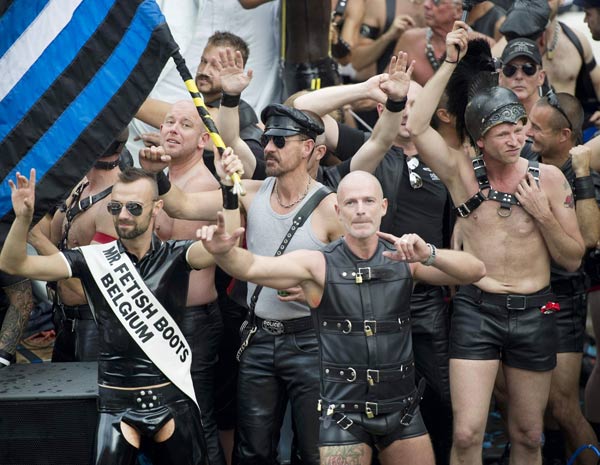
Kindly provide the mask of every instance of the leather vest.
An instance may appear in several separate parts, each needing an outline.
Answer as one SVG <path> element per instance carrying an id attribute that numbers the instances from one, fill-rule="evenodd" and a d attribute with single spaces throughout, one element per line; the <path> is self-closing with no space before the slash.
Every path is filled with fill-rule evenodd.
<path id="1" fill-rule="evenodd" d="M 371 259 L 363 260 L 355 256 L 347 246 L 342 238 L 323 248 L 326 263 L 326 282 L 322 302 L 312 313 L 320 342 L 321 400 L 322 408 L 331 411 L 333 403 L 335 411 L 358 412 L 364 413 L 365 402 L 379 407 L 375 414 L 398 410 L 397 406 L 413 393 L 415 388 L 410 321 L 410 300 L 413 284 L 412 276 L 408 264 L 387 259 L 382 254 L 385 250 L 394 251 L 393 247 L 380 239 L 377 250 Z"/>

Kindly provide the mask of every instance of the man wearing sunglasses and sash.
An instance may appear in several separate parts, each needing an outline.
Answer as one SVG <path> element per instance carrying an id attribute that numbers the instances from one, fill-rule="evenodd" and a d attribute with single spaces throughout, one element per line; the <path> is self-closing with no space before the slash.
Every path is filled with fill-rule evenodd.
<path id="1" fill-rule="evenodd" d="M 446 41 L 446 60 L 418 97 L 407 123 L 422 157 L 447 186 L 457 209 L 462 248 L 480 258 L 486 266 L 487 276 L 473 285 L 461 286 L 454 300 L 450 339 L 450 381 L 454 418 L 452 464 L 481 465 L 483 438 L 494 384 L 501 361 L 508 386 L 508 428 L 511 441 L 510 462 L 516 465 L 540 465 L 543 416 L 549 393 L 552 371 L 556 364 L 556 333 L 553 298 L 549 285 L 551 259 L 571 272 L 580 266 L 584 245 L 573 206 L 571 189 L 558 167 L 542 164 L 529 164 L 520 154 L 524 139 L 523 126 L 526 119 L 525 109 L 511 90 L 496 86 L 481 89 L 472 96 L 465 110 L 465 125 L 480 155 L 472 160 L 448 146 L 441 137 L 428 123 L 453 72 L 468 47 L 467 25 L 458 21 Z"/>
<path id="2" fill-rule="evenodd" d="M 206 454 L 200 417 L 190 373 L 191 350 L 178 325 L 185 310 L 188 278 L 191 270 L 211 266 L 214 262 L 201 243 L 190 241 L 175 241 L 161 242 L 153 233 L 155 219 L 161 208 L 155 176 L 137 168 L 129 168 L 121 173 L 113 188 L 107 210 L 112 216 L 119 240 L 103 244 L 86 246 L 47 256 L 27 256 L 25 242 L 32 217 L 35 198 L 35 170 L 31 168 L 30 179 L 17 173 L 16 183 L 9 181 L 16 218 L 0 255 L 0 267 L 10 273 L 48 281 L 76 277 L 80 278 L 98 322 L 100 332 L 98 373 L 99 387 L 99 412 L 95 459 L 95 465 L 133 465 L 139 449 L 150 440 L 155 442 L 150 455 L 155 463 L 171 463 L 195 465 L 206 463 Z M 236 198 L 225 188 L 223 194 L 225 211 L 229 225 L 234 228 L 240 224 Z M 232 172 L 241 169 L 240 161 L 227 149 L 222 163 Z"/>

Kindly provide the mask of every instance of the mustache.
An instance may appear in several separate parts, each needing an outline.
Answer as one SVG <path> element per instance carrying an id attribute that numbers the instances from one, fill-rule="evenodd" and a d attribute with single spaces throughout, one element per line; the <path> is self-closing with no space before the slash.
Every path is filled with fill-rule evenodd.
<path id="1" fill-rule="evenodd" d="M 211 78 L 207 75 L 203 74 L 197 74 L 196 76 L 196 80 L 201 79 L 208 80 L 206 81 L 212 82 Z"/>

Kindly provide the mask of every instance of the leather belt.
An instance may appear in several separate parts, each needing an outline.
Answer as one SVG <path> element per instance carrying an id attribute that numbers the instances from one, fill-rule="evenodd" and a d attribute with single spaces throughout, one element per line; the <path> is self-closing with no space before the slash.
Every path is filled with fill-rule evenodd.
<path id="1" fill-rule="evenodd" d="M 406 377 L 409 372 L 414 368 L 414 362 L 410 361 L 409 363 L 401 365 L 399 368 L 389 369 L 371 369 L 347 367 L 325 366 L 323 368 L 325 378 L 341 381 L 345 381 L 349 383 L 369 383 L 371 386 L 377 383 L 398 381 Z"/>
<path id="2" fill-rule="evenodd" d="M 396 271 L 392 268 L 380 267 L 360 267 L 353 269 L 339 269 L 340 278 L 354 281 L 358 284 L 360 284 L 364 281 L 369 281 L 379 279 L 390 279 L 396 275 Z"/>
<path id="3" fill-rule="evenodd" d="M 94 320 L 93 314 L 90 308 L 87 304 L 75 306 L 69 306 L 62 304 L 58 304 L 63 314 L 64 318 L 71 320 Z"/>
<path id="4" fill-rule="evenodd" d="M 525 295 L 507 294 L 498 294 L 485 292 L 473 285 L 460 287 L 459 293 L 465 294 L 475 299 L 479 302 L 482 302 L 505 307 L 510 310 L 523 310 L 536 307 L 539 308 L 546 304 L 550 301 L 554 300 L 554 296 L 549 287 L 542 290 L 537 293 Z"/>
<path id="5" fill-rule="evenodd" d="M 187 397 L 174 385 L 170 383 L 165 386 L 144 389 L 142 388 L 134 390 L 126 389 L 114 389 L 103 386 L 99 386 L 99 397 L 98 401 L 100 411 L 109 411 L 117 409 L 126 409 L 131 408 L 139 410 L 143 410 L 155 408 L 181 400 Z"/>
<path id="6" fill-rule="evenodd" d="M 393 321 L 369 320 L 329 319 L 323 319 L 320 324 L 322 330 L 336 331 L 340 331 L 345 334 L 356 333 L 363 333 L 368 336 L 371 336 L 378 333 L 393 332 L 397 332 L 409 323 L 410 323 L 410 317 L 400 318 Z"/>
<path id="7" fill-rule="evenodd" d="M 571 278 L 564 278 L 551 281 L 551 288 L 555 295 L 572 296 L 575 294 L 580 294 L 585 292 L 586 288 L 584 280 L 582 277 L 575 277 Z"/>
<path id="8" fill-rule="evenodd" d="M 273 335 L 279 335 L 299 332 L 314 328 L 313 324 L 312 317 L 306 317 L 288 320 L 280 320 L 264 319 L 257 316 L 256 319 L 256 325 L 263 330 Z"/>

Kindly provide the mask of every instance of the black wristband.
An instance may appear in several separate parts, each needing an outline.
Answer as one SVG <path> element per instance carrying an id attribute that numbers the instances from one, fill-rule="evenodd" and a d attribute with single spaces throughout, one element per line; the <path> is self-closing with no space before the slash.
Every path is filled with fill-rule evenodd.
<path id="1" fill-rule="evenodd" d="M 592 176 L 588 175 L 589 176 L 579 177 L 575 179 L 575 200 L 583 200 L 593 198 L 595 198 L 595 189 Z"/>
<path id="2" fill-rule="evenodd" d="M 227 94 L 223 92 L 222 94 L 221 101 L 221 105 L 225 107 L 228 107 L 233 108 L 239 106 L 240 101 L 241 97 L 240 95 L 235 95 Z"/>
<path id="3" fill-rule="evenodd" d="M 156 180 L 158 188 L 158 192 L 159 196 L 166 195 L 164 194 L 168 193 L 171 188 L 171 182 L 163 171 L 160 171 L 160 172 L 156 174 Z"/>
<path id="4" fill-rule="evenodd" d="M 446 58 L 444 61 L 447 63 L 452 64 L 456 64 L 460 61 L 457 60 L 455 61 L 451 61 Z"/>
<path id="5" fill-rule="evenodd" d="M 220 183 L 222 192 L 223 200 L 223 208 L 227 210 L 234 210 L 238 208 L 239 204 L 238 200 L 238 196 L 233 192 L 233 186 L 229 186 L 222 183 Z"/>
<path id="6" fill-rule="evenodd" d="M 399 112 L 403 111 L 406 105 L 407 100 L 406 97 L 401 100 L 397 101 L 394 101 L 388 98 L 386 101 L 385 106 L 388 111 L 393 112 Z"/>

